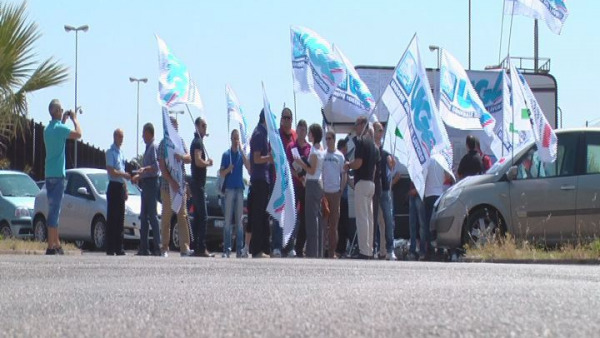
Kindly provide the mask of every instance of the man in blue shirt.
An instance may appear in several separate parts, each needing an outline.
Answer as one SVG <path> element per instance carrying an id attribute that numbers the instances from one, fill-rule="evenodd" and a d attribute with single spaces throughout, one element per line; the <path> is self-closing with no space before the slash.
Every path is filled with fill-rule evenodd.
<path id="1" fill-rule="evenodd" d="M 44 130 L 44 140 L 46 153 L 45 164 L 45 183 L 48 205 L 48 217 L 47 221 L 48 243 L 46 254 L 48 255 L 63 254 L 59 239 L 58 229 L 60 209 L 65 187 L 65 140 L 70 139 L 77 140 L 81 138 L 82 132 L 75 112 L 69 111 L 63 112 L 61 104 L 58 99 L 53 99 L 49 105 L 49 112 L 52 118 L 49 124 Z M 64 124 L 69 117 L 72 120 L 75 128 L 74 132 Z"/>
<path id="2" fill-rule="evenodd" d="M 109 180 L 109 184 L 107 190 L 107 218 L 106 241 L 106 252 L 108 256 L 119 255 L 125 255 L 123 248 L 125 202 L 128 196 L 126 181 L 131 178 L 130 174 L 125 171 L 125 160 L 120 148 L 122 144 L 124 136 L 122 129 L 116 129 L 113 134 L 114 142 L 106 153 L 106 164 Z"/>
<path id="3" fill-rule="evenodd" d="M 221 161 L 221 165 L 219 173 L 224 180 L 225 196 L 225 225 L 223 229 L 223 235 L 224 241 L 223 248 L 223 257 L 229 258 L 231 250 L 231 233 L 232 215 L 235 215 L 234 219 L 236 227 L 236 257 L 242 257 L 242 249 L 244 241 L 244 235 L 242 223 L 243 211 L 243 192 L 245 187 L 243 180 L 243 167 L 250 170 L 250 163 L 241 147 L 238 129 L 234 129 L 231 134 L 231 148 L 223 153 Z"/>

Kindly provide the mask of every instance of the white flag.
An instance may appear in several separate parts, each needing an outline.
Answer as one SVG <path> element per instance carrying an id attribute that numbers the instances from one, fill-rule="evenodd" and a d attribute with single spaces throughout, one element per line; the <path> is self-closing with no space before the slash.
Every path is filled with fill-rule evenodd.
<path id="1" fill-rule="evenodd" d="M 510 65 L 512 92 L 514 97 L 522 97 L 524 101 L 525 107 L 523 114 L 527 113 L 532 125 L 532 132 L 537 146 L 540 159 L 544 162 L 555 162 L 557 154 L 557 136 L 546 118 L 524 77 L 518 71 L 512 62 Z M 515 105 L 518 103 L 513 100 Z"/>
<path id="2" fill-rule="evenodd" d="M 452 148 L 443 122 L 437 110 L 425 69 L 421 61 L 416 33 L 395 69 L 390 83 L 385 89 L 381 99 L 390 113 L 389 123 L 393 120 L 398 126 L 398 130 L 406 141 L 406 147 L 408 151 L 408 160 L 407 167 L 411 178 L 420 196 L 424 198 L 425 180 L 428 162 L 433 155 L 444 157 L 443 166 L 446 171 L 451 172 L 452 164 Z"/>
<path id="3" fill-rule="evenodd" d="M 566 0 L 505 0 L 505 10 L 504 14 L 509 15 L 521 15 L 536 19 L 544 20 L 549 29 L 556 34 L 560 34 L 562 27 L 568 16 L 569 12 L 566 6 Z"/>
<path id="4" fill-rule="evenodd" d="M 247 133 L 247 123 L 240 104 L 238 99 L 231 87 L 227 83 L 226 88 L 226 95 L 228 115 L 228 126 L 231 119 L 236 120 L 239 124 L 240 136 L 243 150 L 245 154 L 249 154 L 249 145 Z"/>
<path id="5" fill-rule="evenodd" d="M 446 124 L 454 128 L 461 129 L 474 129 L 472 130 L 484 129 L 487 134 L 492 134 L 496 121 L 486 109 L 479 96 L 475 91 L 466 72 L 461 64 L 446 50 L 442 48 L 441 58 L 440 81 L 439 110 L 443 120 Z"/>
<path id="6" fill-rule="evenodd" d="M 267 206 L 267 211 L 278 223 L 283 229 L 283 246 L 286 245 L 294 230 L 296 218 L 296 206 L 291 173 L 289 165 L 278 128 L 276 116 L 272 113 L 263 83 L 263 94 L 264 112 L 275 169 L 275 174 L 276 178 L 269 202 Z"/>
<path id="7" fill-rule="evenodd" d="M 333 49 L 343 63 L 346 74 L 343 81 L 335 89 L 331 98 L 331 114 L 330 118 L 334 120 L 349 120 L 353 121 L 360 116 L 370 115 L 375 105 L 375 101 L 370 91 L 367 86 L 362 80 L 356 71 L 353 65 L 335 44 Z M 340 119 L 339 115 L 345 117 Z"/>
<path id="8" fill-rule="evenodd" d="M 164 41 L 156 34 L 159 50 L 159 101 L 162 105 L 170 108 L 177 104 L 190 104 L 194 105 L 201 110 L 203 109 L 203 104 L 196 86 L 192 80 L 187 67 L 176 57 L 171 52 Z"/>
<path id="9" fill-rule="evenodd" d="M 298 26 L 292 26 L 290 30 L 291 36 L 292 63 L 294 86 L 295 91 L 315 94 L 320 99 L 323 107 L 329 101 L 336 87 L 344 80 L 345 74 L 345 69 L 343 64 L 328 42 L 310 29 Z"/>
<path id="10" fill-rule="evenodd" d="M 169 184 L 170 197 L 171 199 L 171 207 L 174 212 L 178 213 L 180 209 L 184 205 L 185 183 L 185 179 L 183 169 L 183 162 L 179 160 L 175 157 L 175 154 L 184 154 L 186 153 L 182 138 L 179 135 L 177 131 L 172 125 L 167 107 L 162 107 L 163 122 L 164 138 L 163 137 L 165 155 L 164 153 L 163 156 L 168 171 L 171 176 L 179 185 L 179 190 L 173 190 Z"/>

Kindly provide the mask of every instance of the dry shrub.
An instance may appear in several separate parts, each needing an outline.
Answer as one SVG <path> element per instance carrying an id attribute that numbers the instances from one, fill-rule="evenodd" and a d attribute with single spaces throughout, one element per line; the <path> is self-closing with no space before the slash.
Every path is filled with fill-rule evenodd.
<path id="1" fill-rule="evenodd" d="M 600 259 L 600 239 L 595 239 L 592 241 L 581 241 L 576 244 L 568 243 L 555 248 L 549 248 L 545 246 L 533 244 L 526 240 L 516 240 L 510 233 L 505 236 L 489 242 L 486 245 L 466 247 L 465 255 L 467 258 L 489 260 L 581 260 Z"/>

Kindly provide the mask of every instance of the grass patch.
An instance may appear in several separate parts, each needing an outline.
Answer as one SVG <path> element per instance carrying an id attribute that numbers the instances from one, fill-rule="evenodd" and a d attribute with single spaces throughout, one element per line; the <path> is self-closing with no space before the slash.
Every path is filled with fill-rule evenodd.
<path id="1" fill-rule="evenodd" d="M 47 242 L 41 242 L 28 240 L 24 240 L 9 238 L 7 239 L 0 239 L 0 251 L 15 251 L 34 254 L 40 251 L 45 251 L 47 247 Z M 61 243 L 63 250 L 68 251 L 74 251 L 79 250 L 75 245 L 68 243 Z"/>
<path id="2" fill-rule="evenodd" d="M 581 260 L 600 259 L 600 239 L 596 239 L 591 242 L 572 244 L 567 244 L 554 248 L 548 248 L 533 244 L 527 241 L 518 241 L 509 233 L 503 238 L 491 241 L 484 245 L 469 247 L 466 248 L 465 257 L 472 259 L 496 260 Z"/>

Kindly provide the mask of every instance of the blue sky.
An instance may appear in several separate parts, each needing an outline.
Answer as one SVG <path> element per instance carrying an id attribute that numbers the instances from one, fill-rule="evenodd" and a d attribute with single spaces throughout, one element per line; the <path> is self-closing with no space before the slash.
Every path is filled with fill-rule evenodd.
<path id="1" fill-rule="evenodd" d="M 34 48 L 40 60 L 52 56 L 70 69 L 71 75 L 67 83 L 35 93 L 29 97 L 29 116 L 38 121 L 48 122 L 47 105 L 52 98 L 59 98 L 67 109 L 74 105 L 74 74 L 75 34 L 64 32 L 64 24 L 75 26 L 86 24 L 90 26 L 88 33 L 79 33 L 78 104 L 83 106 L 84 114 L 80 116 L 85 141 L 106 150 L 112 142 L 112 130 L 123 128 L 126 136 L 123 147 L 127 159 L 136 154 L 136 85 L 128 77 L 147 77 L 149 82 L 140 86 L 140 129 L 144 122 L 153 122 L 161 134 L 160 108 L 157 102 L 158 54 L 155 33 L 162 37 L 177 57 L 187 64 L 203 98 L 210 136 L 205 140 L 209 155 L 215 159 L 216 165 L 208 172 L 214 174 L 229 143 L 226 119 L 225 85 L 230 83 L 244 108 L 251 128 L 255 127 L 262 104 L 261 80 L 265 83 L 271 106 L 278 115 L 284 104 L 294 107 L 290 54 L 289 25 L 301 25 L 312 29 L 330 42 L 335 43 L 355 65 L 395 66 L 414 33 L 418 33 L 422 57 L 427 67 L 436 68 L 436 55 L 427 49 L 430 44 L 446 48 L 466 67 L 468 63 L 468 0 L 363 1 L 315 0 L 295 1 L 140 1 L 29 0 L 28 17 L 37 24 L 42 35 Z M 555 35 L 540 21 L 539 55 L 551 59 L 551 72 L 558 82 L 558 103 L 564 114 L 562 123 L 566 127 L 583 126 L 586 120 L 600 119 L 596 101 L 597 58 L 600 53 L 600 26 L 594 24 L 600 11 L 600 3 L 590 0 L 567 2 L 570 13 L 561 35 Z M 503 0 L 486 0 L 472 2 L 472 70 L 498 63 Z M 533 21 L 524 17 L 514 17 L 510 55 L 533 57 Z M 296 97 L 297 117 L 320 123 L 319 103 L 315 96 L 299 93 Z M 187 113 L 179 117 L 181 134 L 189 145 L 193 135 L 193 126 Z M 505 16 L 502 58 L 506 55 L 510 17 Z M 201 112 L 191 107 L 192 116 L 197 117 Z M 140 137 L 140 153 L 145 148 Z"/>

